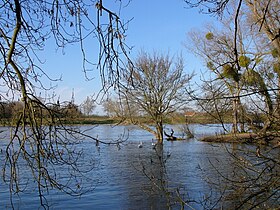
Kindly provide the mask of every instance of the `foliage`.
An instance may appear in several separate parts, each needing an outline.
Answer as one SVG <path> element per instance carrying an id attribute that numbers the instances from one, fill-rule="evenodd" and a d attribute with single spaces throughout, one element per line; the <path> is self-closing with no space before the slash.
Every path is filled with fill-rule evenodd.
<path id="1" fill-rule="evenodd" d="M 242 67 L 246 67 L 247 68 L 251 62 L 251 59 L 248 57 L 244 55 L 240 55 L 242 56 L 239 56 L 239 65 Z"/>
<path id="2" fill-rule="evenodd" d="M 219 178 L 210 185 L 217 188 L 221 193 L 216 206 L 211 208 L 222 208 L 225 201 L 233 201 L 232 209 L 253 209 L 258 208 L 273 209 L 278 207 L 279 193 L 279 133 L 279 96 L 279 76 L 278 65 L 279 61 L 280 43 L 279 24 L 280 26 L 279 11 L 280 6 L 279 1 L 264 1 L 260 0 L 230 1 L 223 0 L 219 1 L 201 1 L 186 1 L 189 5 L 203 7 L 206 11 L 222 14 L 225 7 L 227 12 L 222 18 L 221 30 L 207 28 L 199 33 L 193 33 L 191 38 L 195 51 L 207 64 L 207 68 L 211 70 L 209 78 L 205 76 L 202 84 L 200 94 L 193 96 L 201 107 L 211 115 L 216 110 L 216 119 L 221 119 L 221 123 L 225 122 L 222 117 L 224 109 L 223 102 L 232 99 L 232 108 L 240 100 L 243 104 L 237 108 L 235 113 L 238 117 L 239 125 L 246 120 L 249 128 L 248 132 L 256 132 L 257 137 L 250 140 L 265 143 L 265 146 L 257 145 L 241 146 L 235 145 L 231 148 L 225 146 L 231 157 L 228 164 L 232 165 L 232 172 L 227 174 L 217 167 L 220 161 L 212 162 L 212 166 L 218 173 Z M 205 34 L 209 31 L 213 31 L 216 39 L 206 39 Z M 246 110 L 244 118 L 242 119 L 242 110 Z M 239 75 L 239 81 L 235 78 Z"/>
<path id="3" fill-rule="evenodd" d="M 275 73 L 279 76 L 280 74 L 280 63 L 274 63 L 273 65 L 273 69 Z"/>
<path id="4" fill-rule="evenodd" d="M 274 47 L 271 51 L 271 53 L 273 57 L 273 58 L 277 58 L 279 55 L 278 50 L 275 48 Z"/>
<path id="5" fill-rule="evenodd" d="M 214 36 L 213 33 L 209 32 L 205 35 L 205 38 L 208 40 L 212 40 Z"/>
<path id="6" fill-rule="evenodd" d="M 228 89 L 228 94 L 222 97 L 232 97 L 233 121 L 235 125 L 232 131 L 237 131 L 237 122 L 241 123 L 245 117 L 243 113 L 242 103 L 248 99 L 252 101 L 248 107 L 250 109 L 255 106 L 262 109 L 261 111 L 267 113 L 267 120 L 263 129 L 264 130 L 268 128 L 272 119 L 273 107 L 272 103 L 276 104 L 273 98 L 279 97 L 279 92 L 276 84 L 280 84 L 277 80 L 277 67 L 278 59 L 277 54 L 279 47 L 278 32 L 279 20 L 275 12 L 275 8 L 279 8 L 279 3 L 247 0 L 246 3 L 241 1 L 235 2 L 220 1 L 230 5 L 228 14 L 224 16 L 220 23 L 219 27 L 208 26 L 199 32 L 193 32 L 191 35 L 193 46 L 192 50 L 206 61 L 207 68 L 211 70 L 210 74 L 214 76 L 217 80 L 221 80 L 224 84 L 224 88 Z M 262 106 L 257 105 L 256 100 L 262 101 Z M 215 79 L 209 79 L 204 82 L 215 82 Z M 205 4 L 214 6 L 208 0 Z M 211 95 L 211 101 L 215 99 Z M 196 97 L 200 99 L 205 97 Z M 215 33 L 215 37 L 211 36 Z"/>
<path id="7" fill-rule="evenodd" d="M 225 64 L 224 66 L 223 64 L 223 69 L 222 76 L 223 76 L 229 79 L 233 79 L 236 82 L 240 81 L 239 80 L 239 75 L 237 69 L 236 69 L 232 66 L 229 64 Z"/>
<path id="8" fill-rule="evenodd" d="M 260 87 L 261 90 L 263 90 L 266 86 L 263 79 L 260 74 L 252 69 L 248 69 L 243 75 L 245 82 L 247 85 L 256 87 Z"/>
<path id="9" fill-rule="evenodd" d="M 211 70 L 214 70 L 214 66 L 213 62 L 209 61 L 208 63 L 207 61 L 207 68 Z"/>

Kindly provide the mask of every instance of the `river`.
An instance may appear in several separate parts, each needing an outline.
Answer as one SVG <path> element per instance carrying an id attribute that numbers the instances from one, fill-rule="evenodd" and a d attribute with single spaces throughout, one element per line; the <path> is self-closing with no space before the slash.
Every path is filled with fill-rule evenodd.
<path id="1" fill-rule="evenodd" d="M 183 200 L 185 209 L 215 209 L 222 208 L 233 209 L 241 203 L 236 196 L 239 192 L 228 195 L 227 191 L 235 191 L 230 187 L 231 183 L 225 177 L 233 176 L 238 172 L 243 177 L 244 165 L 239 162 L 250 161 L 250 165 L 258 160 L 255 154 L 256 146 L 252 145 L 241 145 L 206 143 L 198 140 L 201 136 L 223 132 L 219 125 L 191 125 L 190 129 L 195 134 L 195 138 L 181 141 L 164 141 L 163 149 L 155 150 L 153 144 L 153 136 L 145 131 L 141 130 L 134 126 L 119 126 L 101 125 L 88 130 L 87 134 L 105 141 L 113 141 L 117 139 L 125 139 L 119 146 L 99 144 L 97 147 L 91 139 L 84 139 L 78 146 L 85 154 L 82 158 L 83 164 L 80 164 L 86 169 L 90 164 L 93 168 L 82 181 L 77 181 L 77 185 L 87 192 L 81 196 L 73 197 L 53 189 L 46 191 L 45 197 L 50 209 L 177 209 L 181 209 Z M 27 168 L 22 168 L 21 179 L 28 181 L 23 193 L 13 196 L 14 209 L 40 209 L 40 205 L 36 186 L 33 182 Z M 9 185 L 0 179 L 0 209 L 11 209 L 9 189 Z M 275 197 L 279 205 L 279 186 L 272 190 L 277 191 L 271 199 L 258 205 L 264 207 L 268 205 L 275 205 Z M 1 156 L 1 169 L 3 165 L 4 153 L 8 140 L 4 138 L 0 140 Z M 175 135 L 180 136 L 182 131 L 180 126 L 168 125 L 165 128 L 168 133 L 172 127 L 175 131 Z M 67 171 L 63 169 L 63 165 L 56 168 L 61 179 L 68 176 Z M 277 152 L 273 151 L 274 157 L 279 158 L 279 148 Z M 279 173 L 279 164 L 272 168 Z M 82 126 L 81 129 L 87 129 L 91 126 Z M 137 147 L 142 142 L 142 148 Z M 8 129 L 3 127 L 0 130 Z M 245 152 L 248 159 L 245 159 Z M 247 192 L 243 192 L 245 197 Z M 245 176 L 249 175 L 247 171 Z"/>

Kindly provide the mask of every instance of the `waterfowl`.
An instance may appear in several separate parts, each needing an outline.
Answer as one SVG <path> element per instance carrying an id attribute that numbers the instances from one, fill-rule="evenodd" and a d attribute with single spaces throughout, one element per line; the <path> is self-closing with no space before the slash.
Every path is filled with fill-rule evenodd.
<path id="1" fill-rule="evenodd" d="M 142 148 L 143 147 L 143 143 L 141 141 L 139 145 L 138 143 L 138 148 Z"/>
<path id="2" fill-rule="evenodd" d="M 167 157 L 168 159 L 171 155 L 171 152 L 169 151 L 168 150 Z"/>

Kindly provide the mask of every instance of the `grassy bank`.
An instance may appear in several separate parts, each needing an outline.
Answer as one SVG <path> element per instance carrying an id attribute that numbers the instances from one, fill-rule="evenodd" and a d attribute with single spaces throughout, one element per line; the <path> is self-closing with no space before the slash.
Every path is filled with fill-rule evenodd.
<path id="1" fill-rule="evenodd" d="M 131 121 L 131 120 L 123 118 L 118 117 L 114 117 L 104 116 L 92 115 L 94 116 L 81 116 L 65 118 L 66 117 L 60 118 L 60 121 L 64 124 L 69 124 L 86 125 L 109 124 L 131 124 Z M 193 116 L 189 117 L 185 117 L 184 115 L 180 114 L 174 114 L 164 118 L 164 123 L 167 124 L 185 124 L 186 122 L 189 124 L 208 124 L 219 123 L 219 122 L 208 115 L 204 113 L 197 113 Z M 1 118 L 0 123 L 1 126 L 15 126 L 17 122 L 15 118 Z M 150 121 L 149 117 L 142 116 L 140 117 L 135 117 L 132 121 L 136 121 L 147 124 L 152 124 L 151 119 Z M 50 120 L 48 118 L 44 118 L 42 122 L 46 122 L 47 125 Z"/>
<path id="2" fill-rule="evenodd" d="M 205 142 L 222 143 L 244 143 L 261 144 L 265 145 L 269 144 L 273 146 L 280 147 L 280 138 L 278 133 L 278 135 L 274 133 L 265 133 L 267 134 L 262 136 L 255 133 L 251 133 L 249 132 L 247 133 L 241 133 L 231 134 L 233 133 L 228 134 L 216 135 L 206 136 L 200 139 L 200 140 Z"/>

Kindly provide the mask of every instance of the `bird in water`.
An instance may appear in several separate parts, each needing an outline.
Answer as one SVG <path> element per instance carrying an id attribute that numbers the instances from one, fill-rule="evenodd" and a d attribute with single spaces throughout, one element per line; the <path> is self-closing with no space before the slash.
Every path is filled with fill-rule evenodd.
<path id="1" fill-rule="evenodd" d="M 142 148 L 143 147 L 143 143 L 141 141 L 139 145 L 138 143 L 138 148 Z"/>
<path id="2" fill-rule="evenodd" d="M 156 147 L 157 143 L 153 141 L 153 138 L 152 140 L 152 148 L 155 149 L 156 149 Z"/>
<path id="3" fill-rule="evenodd" d="M 171 155 L 171 152 L 169 151 L 168 150 L 167 157 L 168 159 Z"/>

